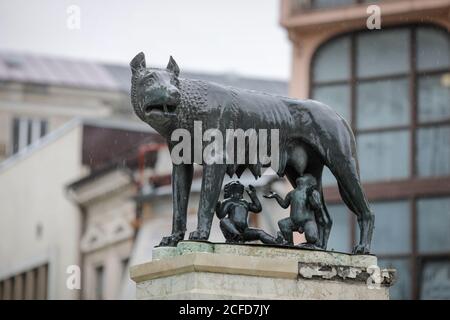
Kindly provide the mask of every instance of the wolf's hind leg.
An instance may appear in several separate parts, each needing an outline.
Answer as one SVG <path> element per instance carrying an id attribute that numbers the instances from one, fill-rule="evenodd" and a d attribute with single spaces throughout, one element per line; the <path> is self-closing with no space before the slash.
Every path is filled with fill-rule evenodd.
<path id="1" fill-rule="evenodd" d="M 370 247 L 374 225 L 375 216 L 371 211 L 359 180 L 355 176 L 351 179 L 344 179 L 338 180 L 339 191 L 344 202 L 356 215 L 360 231 L 360 235 L 359 244 L 354 248 L 353 253 L 358 254 L 368 254 L 370 251 Z"/>

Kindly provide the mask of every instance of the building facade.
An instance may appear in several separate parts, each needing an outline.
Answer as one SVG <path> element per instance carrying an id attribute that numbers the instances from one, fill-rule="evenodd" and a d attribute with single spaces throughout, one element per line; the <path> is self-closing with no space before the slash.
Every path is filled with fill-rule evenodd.
<path id="1" fill-rule="evenodd" d="M 98 243 L 92 243 L 80 237 L 85 231 L 86 219 L 99 219 L 96 217 L 86 216 L 85 203 L 107 195 L 111 192 L 120 193 L 113 204 L 105 200 L 100 209 L 107 211 L 108 224 L 107 241 L 120 242 L 129 238 L 131 225 L 127 223 L 130 214 L 134 214 L 134 202 L 129 200 L 129 190 L 120 184 L 124 176 L 111 177 L 106 188 L 99 188 L 100 181 L 93 185 L 88 195 L 82 194 L 77 198 L 66 187 L 91 172 L 104 172 L 120 163 L 125 168 L 130 154 L 134 154 L 139 144 L 162 138 L 153 131 L 134 124 L 117 123 L 103 120 L 83 120 L 73 119 L 7 159 L 0 163 L 0 200 L 1 204 L 0 229 L 0 299 L 80 299 L 80 287 L 67 285 L 75 267 L 79 267 L 81 280 L 91 277 L 90 270 L 82 269 L 83 250 L 89 250 L 106 239 L 98 237 Z M 131 250 L 125 243 L 126 255 Z"/>
<path id="2" fill-rule="evenodd" d="M 115 118 L 122 117 L 126 110 L 129 118 L 131 114 L 128 110 L 128 88 L 124 87 L 113 71 L 107 66 L 90 62 L 60 59 L 43 56 L 19 53 L 0 52 L 0 161 L 24 149 L 46 134 L 58 128 L 75 117 L 94 118 Z"/>
<path id="3" fill-rule="evenodd" d="M 0 299 L 135 299 L 134 286 L 127 274 L 128 265 L 146 261 L 153 246 L 157 245 L 162 236 L 170 233 L 172 208 L 170 181 L 166 179 L 171 170 L 171 160 L 166 148 L 160 152 L 147 152 L 140 164 L 140 147 L 163 143 L 162 138 L 133 114 L 129 96 L 131 74 L 128 66 L 98 64 L 87 61 L 77 61 L 25 54 L 0 52 Z M 287 95 L 287 82 L 255 79 L 236 76 L 188 73 L 184 76 L 241 87 Z M 197 179 L 197 188 L 192 197 L 188 228 L 195 229 L 199 184 Z M 67 284 L 78 266 L 80 273 L 80 288 Z M 212 239 L 222 239 L 220 231 L 216 227 Z M 150 183 L 150 179 L 166 181 L 156 186 Z"/>
<path id="4" fill-rule="evenodd" d="M 380 265 L 397 268 L 399 275 L 398 283 L 391 289 L 392 298 L 407 299 L 450 298 L 450 182 L 450 0 L 393 0 L 377 1 L 343 0 L 281 0 L 281 24 L 286 28 L 293 46 L 290 95 L 301 98 L 312 98 L 322 101 L 336 110 L 349 122 L 356 136 L 362 181 L 376 218 L 372 251 L 379 256 Z M 329 246 L 348 252 L 358 238 L 355 220 L 341 202 L 335 180 L 329 172 L 325 172 L 326 198 L 335 221 Z M 380 12 L 381 29 L 368 29 L 367 19 L 375 12 Z"/>

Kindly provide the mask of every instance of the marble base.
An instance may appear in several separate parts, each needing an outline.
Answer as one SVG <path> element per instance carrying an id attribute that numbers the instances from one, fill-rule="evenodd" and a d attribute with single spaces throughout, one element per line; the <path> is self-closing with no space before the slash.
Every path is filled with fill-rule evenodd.
<path id="1" fill-rule="evenodd" d="M 389 299 L 389 286 L 392 285 L 395 274 L 394 270 L 377 270 L 377 258 L 372 255 L 355 255 L 324 251 L 261 245 L 236 245 L 206 242 L 182 241 L 176 247 L 156 247 L 153 252 L 153 261 L 131 267 L 130 274 L 137 286 L 137 299 L 365 299 Z"/>

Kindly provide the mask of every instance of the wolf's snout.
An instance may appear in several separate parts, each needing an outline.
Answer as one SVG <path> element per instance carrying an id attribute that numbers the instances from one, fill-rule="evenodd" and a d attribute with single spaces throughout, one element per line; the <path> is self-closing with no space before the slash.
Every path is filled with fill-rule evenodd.
<path id="1" fill-rule="evenodd" d="M 173 89 L 169 91 L 169 94 L 172 99 L 176 101 L 179 101 L 180 99 L 180 91 L 179 93 L 178 89 Z"/>
<path id="2" fill-rule="evenodd" d="M 177 105 L 181 102 L 180 101 L 181 96 L 179 91 L 178 88 L 174 87 L 171 87 L 167 89 L 167 100 L 168 104 L 173 105 Z"/>

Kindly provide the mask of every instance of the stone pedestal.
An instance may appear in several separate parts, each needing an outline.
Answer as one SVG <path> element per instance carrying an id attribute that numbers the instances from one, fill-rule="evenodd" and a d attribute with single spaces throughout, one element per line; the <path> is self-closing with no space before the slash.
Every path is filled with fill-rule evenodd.
<path id="1" fill-rule="evenodd" d="M 372 255 L 354 255 L 332 252 L 251 244 L 237 245 L 218 243 L 183 241 L 176 247 L 158 247 L 153 250 L 153 261 L 131 267 L 130 274 L 137 286 L 137 299 L 311 299 L 389 299 L 389 287 L 392 283 L 394 270 L 381 270 L 377 267 L 377 258 Z"/>

